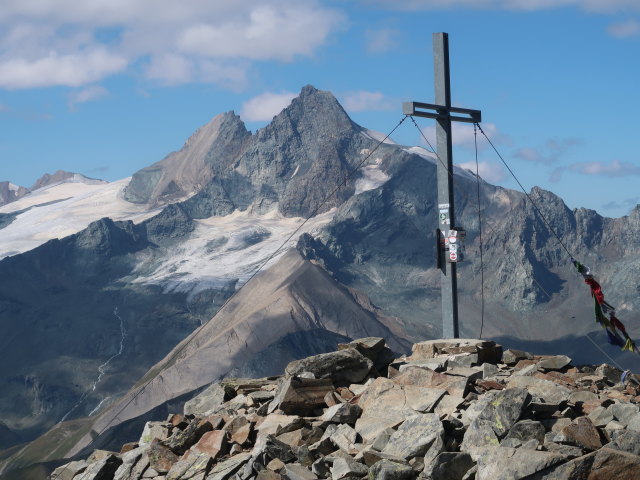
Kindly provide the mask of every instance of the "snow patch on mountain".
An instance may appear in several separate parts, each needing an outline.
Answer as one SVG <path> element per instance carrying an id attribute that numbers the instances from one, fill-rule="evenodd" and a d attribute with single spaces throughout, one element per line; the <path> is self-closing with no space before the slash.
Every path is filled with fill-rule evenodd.
<path id="1" fill-rule="evenodd" d="M 132 220 L 137 223 L 157 214 L 161 209 L 148 210 L 147 206 L 129 203 L 122 198 L 122 191 L 129 182 L 130 177 L 115 182 L 91 181 L 87 182 L 79 178 L 76 182 L 65 181 L 36 190 L 12 203 L 0 207 L 0 213 L 9 213 L 21 211 L 12 223 L 2 230 L 2 241 L 0 245 L 0 258 L 28 251 L 54 238 L 61 238 L 76 233 L 85 228 L 92 222 L 104 217 L 108 217 L 114 220 Z"/>
<path id="2" fill-rule="evenodd" d="M 385 172 L 380 169 L 381 158 L 377 158 L 375 164 L 367 165 L 361 169 L 362 177 L 357 179 L 355 183 L 355 193 L 356 195 L 379 187 L 388 181 L 390 177 Z"/>
<path id="3" fill-rule="evenodd" d="M 238 211 L 223 217 L 213 217 L 197 221 L 197 227 L 189 239 L 172 249 L 171 255 L 164 255 L 158 259 L 148 252 L 133 274 L 137 283 L 161 285 L 166 292 L 184 292 L 192 295 L 209 288 L 220 288 L 238 282 L 238 286 L 244 284 L 261 264 L 269 258 L 268 262 L 263 269 L 267 269 L 290 248 L 294 246 L 302 233 L 317 234 L 321 227 L 327 224 L 334 216 L 336 208 L 309 220 L 296 232 L 305 220 L 300 217 L 284 217 L 275 209 L 262 216 L 248 211 Z M 282 248 L 275 253 L 282 244 Z"/>

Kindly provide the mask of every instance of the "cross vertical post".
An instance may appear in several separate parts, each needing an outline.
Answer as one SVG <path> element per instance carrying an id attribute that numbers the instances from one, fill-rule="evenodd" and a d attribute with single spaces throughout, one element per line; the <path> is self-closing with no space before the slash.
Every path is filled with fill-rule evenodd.
<path id="1" fill-rule="evenodd" d="M 439 229 L 446 235 L 447 230 L 456 225 L 455 220 L 453 175 L 452 148 L 451 125 L 452 125 L 450 115 L 441 115 L 436 121 L 436 136 L 437 154 L 441 161 L 437 163 L 438 212 L 443 214 L 446 209 L 449 218 L 439 215 Z M 457 264 L 441 260 L 441 291 L 443 338 L 459 338 L 458 306 L 457 291 Z M 448 112 L 451 107 L 448 33 L 433 33 L 433 40 L 435 103 L 446 107 Z"/>
<path id="2" fill-rule="evenodd" d="M 469 123 L 479 123 L 481 119 L 481 111 L 455 107 L 451 107 L 448 33 L 433 33 L 435 104 L 416 102 L 403 102 L 403 114 L 436 119 L 437 163 L 437 181 L 438 219 L 437 240 L 438 244 L 437 255 L 437 265 L 441 272 L 442 338 L 459 338 L 457 283 L 457 261 L 462 260 L 457 253 L 457 245 L 450 242 L 456 242 L 456 237 L 447 237 L 448 233 L 456 234 L 456 228 L 454 202 L 454 186 L 451 126 L 453 120 Z M 450 249 L 448 261 L 445 254 L 447 249 Z M 464 114 L 454 116 L 450 113 Z"/>

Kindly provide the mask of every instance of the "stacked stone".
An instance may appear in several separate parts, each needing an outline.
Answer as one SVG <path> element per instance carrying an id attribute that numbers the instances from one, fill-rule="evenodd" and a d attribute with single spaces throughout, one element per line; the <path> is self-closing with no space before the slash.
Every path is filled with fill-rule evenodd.
<path id="1" fill-rule="evenodd" d="M 148 422 L 138 442 L 124 445 L 119 453 L 97 450 L 86 460 L 74 461 L 53 471 L 51 480 L 303 480 L 408 479 L 443 480 L 560 479 L 583 480 L 640 478 L 640 394 L 634 386 L 620 384 L 621 371 L 607 365 L 575 367 L 567 356 L 536 356 L 516 350 L 503 350 L 493 342 L 480 340 L 436 340 L 414 344 L 412 356 L 396 359 L 381 338 L 364 338 L 339 346 L 339 350 L 289 363 L 283 376 L 260 379 L 230 379 L 214 384 L 185 404 L 183 414 L 173 414 L 165 422 Z"/>

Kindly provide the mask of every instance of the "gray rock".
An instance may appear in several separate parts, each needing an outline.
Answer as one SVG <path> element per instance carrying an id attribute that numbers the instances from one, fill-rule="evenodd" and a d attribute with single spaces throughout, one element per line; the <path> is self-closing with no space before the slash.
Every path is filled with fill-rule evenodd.
<path id="1" fill-rule="evenodd" d="M 319 379 L 330 379 L 337 385 L 342 385 L 346 386 L 352 383 L 356 383 L 362 381 L 367 375 L 373 366 L 373 362 L 359 352 L 354 348 L 348 348 L 348 349 L 317 355 L 294 361 L 288 364 L 285 370 L 286 375 L 293 376 L 305 371 L 311 372 Z"/>
<path id="2" fill-rule="evenodd" d="M 354 460 L 350 458 L 336 458 L 333 463 L 333 465 L 330 470 L 332 480 L 342 480 L 355 477 L 360 478 L 368 474 L 369 470 L 367 466 Z"/>
<path id="3" fill-rule="evenodd" d="M 489 378 L 495 376 L 498 372 L 499 370 L 497 366 L 490 363 L 484 363 L 483 365 L 482 363 L 483 374 L 483 378 Z"/>
<path id="4" fill-rule="evenodd" d="M 229 458 L 229 459 L 216 463 L 207 476 L 205 480 L 226 480 L 230 478 L 251 459 L 251 454 L 247 452 L 248 453 L 240 453 Z"/>
<path id="5" fill-rule="evenodd" d="M 639 408 L 637 405 L 628 403 L 615 403 L 607 407 L 617 421 L 621 423 L 622 425 L 627 426 L 633 417 L 639 413 Z"/>
<path id="6" fill-rule="evenodd" d="M 627 452 L 636 455 L 640 455 L 640 432 L 629 430 L 619 430 L 612 433 L 612 441 L 604 446 L 614 449 Z"/>
<path id="7" fill-rule="evenodd" d="M 627 426 L 628 429 L 633 431 L 640 432 L 640 412 L 629 419 Z"/>
<path id="8" fill-rule="evenodd" d="M 569 404 L 576 405 L 581 405 L 585 403 L 598 400 L 599 398 L 597 394 L 587 390 L 579 390 L 581 391 L 572 392 L 569 396 L 567 400 Z"/>
<path id="9" fill-rule="evenodd" d="M 427 480 L 461 480 L 465 475 L 475 464 L 475 463 L 469 454 L 458 452 L 442 452 L 434 460 L 424 467 L 423 474 Z"/>
<path id="10" fill-rule="evenodd" d="M 545 403 L 557 405 L 567 400 L 571 392 L 568 388 L 560 386 L 555 383 L 548 380 L 527 376 L 512 376 L 507 383 L 507 388 L 525 388 L 533 397 L 537 397 L 543 399 Z"/>
<path id="11" fill-rule="evenodd" d="M 325 395 L 334 390 L 334 386 L 330 378 L 303 378 L 295 377 L 285 377 L 279 384 L 274 399 L 269 405 L 269 413 L 279 408 L 286 414 L 298 414 L 305 415 L 311 413 L 316 409 L 325 405 Z"/>
<path id="12" fill-rule="evenodd" d="M 393 428 L 388 428 L 380 432 L 373 441 L 371 445 L 375 450 L 382 451 L 395 431 Z"/>
<path id="13" fill-rule="evenodd" d="M 190 454 L 188 458 L 182 459 L 175 463 L 167 473 L 166 480 L 203 480 L 215 460 L 210 456 L 206 454 L 200 454 L 195 452 Z"/>
<path id="14" fill-rule="evenodd" d="M 520 388 L 508 388 L 501 391 L 494 391 L 486 393 L 482 398 L 477 401 L 476 407 L 479 412 L 477 415 L 476 420 L 490 423 L 497 436 L 501 438 L 507 433 L 520 417 L 526 405 L 530 401 L 530 396 L 526 389 Z"/>
<path id="15" fill-rule="evenodd" d="M 487 449 L 477 460 L 478 470 L 476 476 L 477 480 L 505 480 L 522 479 L 564 462 L 567 458 L 563 455 L 552 452 L 526 450 L 497 447 Z"/>
<path id="16" fill-rule="evenodd" d="M 103 480 L 112 479 L 118 467 L 122 464 L 122 460 L 116 455 L 111 454 L 94 463 L 88 465 L 86 469 L 74 477 L 74 480 Z"/>
<path id="17" fill-rule="evenodd" d="M 51 473 L 50 480 L 71 480 L 78 474 L 86 470 L 87 466 L 87 462 L 83 460 L 70 462 L 57 468 Z"/>
<path id="18" fill-rule="evenodd" d="M 416 415 L 408 418 L 399 426 L 397 430 L 390 438 L 387 444 L 382 452 L 403 458 L 410 459 L 419 456 L 424 456 L 435 441 L 444 437 L 444 428 L 437 415 L 433 414 L 424 414 L 422 415 Z"/>
<path id="19" fill-rule="evenodd" d="M 139 447 L 121 455 L 122 463 L 115 472 L 113 480 L 137 480 L 148 466 L 149 464 L 149 459 L 146 453 L 147 448 Z"/>
<path id="20" fill-rule="evenodd" d="M 163 440 L 167 439 L 169 436 L 169 425 L 165 422 L 151 421 L 146 423 L 144 427 L 143 432 L 138 442 L 139 445 L 149 445 L 154 439 Z"/>
<path id="21" fill-rule="evenodd" d="M 284 468 L 281 473 L 283 478 L 290 480 L 316 480 L 318 476 L 306 467 L 300 464 L 296 463 L 292 463 L 290 464 L 286 464 Z"/>
<path id="22" fill-rule="evenodd" d="M 589 413 L 588 417 L 594 425 L 598 427 L 602 427 L 613 421 L 614 417 L 612 413 L 609 409 L 602 407 L 597 407 Z"/>
<path id="23" fill-rule="evenodd" d="M 413 469 L 408 465 L 394 462 L 386 459 L 382 459 L 376 463 L 369 469 L 368 480 L 411 480 L 414 476 Z"/>
<path id="24" fill-rule="evenodd" d="M 533 355 L 527 352 L 522 351 L 513 349 L 508 349 L 503 352 L 502 358 L 502 362 L 509 365 L 515 365 L 518 361 L 526 359 L 533 359 Z"/>
<path id="25" fill-rule="evenodd" d="M 571 363 L 571 358 L 567 356 L 563 355 L 557 355 L 553 356 L 544 357 L 541 361 L 538 362 L 538 367 L 547 370 L 560 370 L 565 367 Z"/>
<path id="26" fill-rule="evenodd" d="M 545 428 L 540 422 L 532 420 L 522 420 L 513 425 L 501 443 L 501 447 L 504 441 L 509 440 L 516 440 L 523 444 L 528 441 L 533 440 L 536 442 L 536 446 L 544 442 L 545 434 Z"/>
<path id="27" fill-rule="evenodd" d="M 344 451 L 349 452 L 357 439 L 357 432 L 347 424 L 341 424 L 337 425 L 330 425 L 326 430 L 321 440 L 324 439 L 329 438 L 334 445 Z"/>
<path id="28" fill-rule="evenodd" d="M 342 403 L 328 408 L 322 416 L 320 420 L 336 423 L 354 424 L 362 413 L 362 409 L 358 404 Z"/>
<path id="29" fill-rule="evenodd" d="M 464 433 L 463 441 L 460 447 L 460 451 L 472 454 L 480 449 L 483 449 L 489 447 L 497 447 L 499 444 L 499 440 L 494 431 L 493 426 L 490 422 L 475 418 Z"/>
<path id="30" fill-rule="evenodd" d="M 603 364 L 599 366 L 595 369 L 595 374 L 604 377 L 608 382 L 612 384 L 619 383 L 621 379 L 622 370 L 611 366 L 607 364 Z"/>

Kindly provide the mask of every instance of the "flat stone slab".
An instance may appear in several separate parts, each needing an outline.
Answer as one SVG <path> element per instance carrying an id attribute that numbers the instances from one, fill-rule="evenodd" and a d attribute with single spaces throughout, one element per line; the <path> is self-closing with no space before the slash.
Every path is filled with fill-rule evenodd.
<path id="1" fill-rule="evenodd" d="M 521 479 L 559 464 L 567 460 L 567 457 L 561 454 L 549 452 L 498 447 L 496 448 L 488 449 L 481 455 L 477 459 L 478 470 L 476 476 L 476 480 L 506 480 Z"/>
<path id="2" fill-rule="evenodd" d="M 397 430 L 389 439 L 383 451 L 385 453 L 407 459 L 413 458 L 417 456 L 424 456 L 429 447 L 436 441 L 438 437 L 444 437 L 444 427 L 436 414 L 424 414 L 413 416 L 408 418 L 399 426 Z"/>

